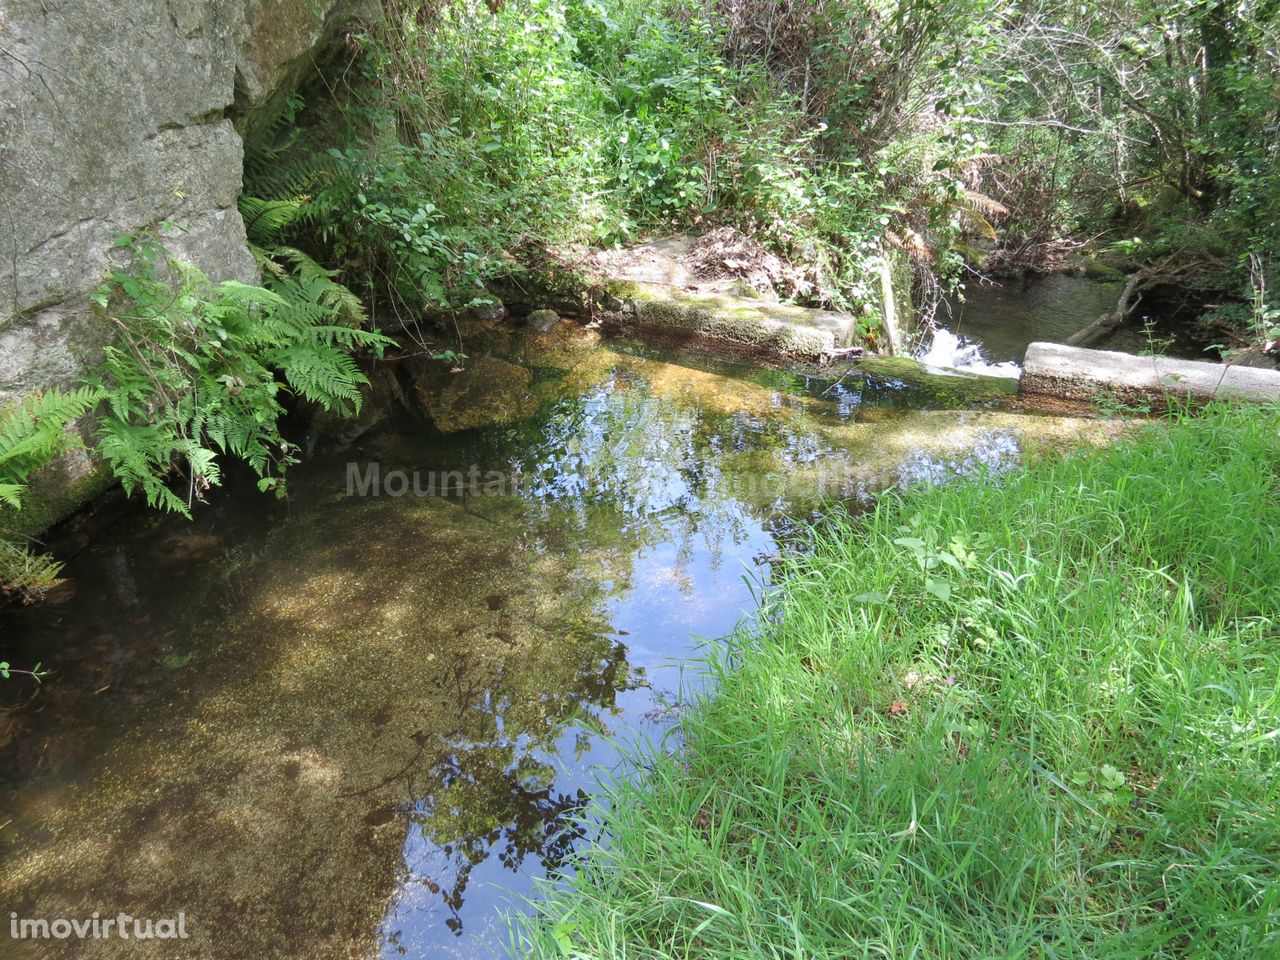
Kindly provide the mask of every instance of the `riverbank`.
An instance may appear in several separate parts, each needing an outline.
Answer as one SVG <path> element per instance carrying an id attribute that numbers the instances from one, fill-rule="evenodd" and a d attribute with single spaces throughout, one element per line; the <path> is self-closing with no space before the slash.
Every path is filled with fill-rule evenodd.
<path id="1" fill-rule="evenodd" d="M 1280 529 L 1278 409 L 1212 409 L 1202 416 L 1151 426 L 1123 446 L 1042 462 L 995 485 L 958 483 L 893 494 L 865 517 L 837 519 L 817 535 L 812 554 L 787 563 L 753 634 L 742 630 L 708 660 L 716 691 L 686 712 L 679 752 L 635 757 L 644 775 L 621 779 L 608 790 L 608 845 L 589 852 L 566 891 L 550 894 L 538 921 L 522 928 L 529 957 L 586 957 L 1258 957 L 1278 950 L 1280 797 L 1274 775 L 1280 719 Z"/>

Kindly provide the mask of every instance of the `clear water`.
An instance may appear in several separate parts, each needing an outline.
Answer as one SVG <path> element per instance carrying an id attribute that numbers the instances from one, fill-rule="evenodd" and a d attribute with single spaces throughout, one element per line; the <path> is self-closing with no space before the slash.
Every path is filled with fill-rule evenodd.
<path id="1" fill-rule="evenodd" d="M 801 518 L 832 498 L 860 501 L 876 489 L 1008 466 L 1034 447 L 1104 438 L 1107 424 L 994 409 L 953 409 L 952 394 L 882 378 L 846 377 L 835 383 L 606 346 L 574 328 L 548 336 L 503 332 L 489 348 L 531 371 L 538 412 L 520 421 L 443 437 L 402 416 L 343 450 L 321 441 L 292 477 L 288 503 L 258 497 L 241 477 L 189 522 L 116 501 L 56 541 L 70 581 L 50 607 L 0 610 L 6 660 L 42 660 L 55 671 L 40 689 L 10 681 L 0 692 L 0 902 L 23 917 L 170 916 L 183 912 L 191 939 L 180 944 L 113 940 L 0 942 L 5 957 L 500 957 L 506 954 L 505 912 L 518 909 L 582 838 L 573 818 L 619 761 L 615 740 L 677 735 L 681 707 L 700 687 L 699 654 L 751 616 L 755 593 Z M 355 496 L 348 487 L 351 468 L 389 473 L 498 472 L 512 482 L 445 496 Z"/>
<path id="2" fill-rule="evenodd" d="M 936 334 L 926 334 L 916 354 L 923 361 L 939 367 L 950 367 L 1001 376 L 1017 376 L 1028 344 L 1039 341 L 1061 343 L 1103 314 L 1114 311 L 1121 284 L 1099 282 L 1062 273 L 988 283 L 969 283 L 962 296 L 953 298 L 938 311 Z M 1166 330 L 1165 317 L 1145 317 L 1139 309 L 1135 322 L 1089 342 L 1088 347 L 1130 353 L 1156 353 L 1190 359 L 1209 359 L 1199 347 Z"/>

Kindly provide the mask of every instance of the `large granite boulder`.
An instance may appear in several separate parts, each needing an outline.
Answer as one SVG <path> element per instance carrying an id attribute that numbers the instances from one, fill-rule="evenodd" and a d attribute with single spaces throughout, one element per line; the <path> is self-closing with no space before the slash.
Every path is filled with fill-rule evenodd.
<path id="1" fill-rule="evenodd" d="M 214 279 L 257 280 L 237 205 L 243 173 L 243 147 L 235 121 L 276 96 L 310 67 L 312 47 L 336 36 L 356 10 L 350 0 L 5 0 L 0 5 L 0 251 L 0 400 L 71 381 L 111 335 L 108 324 L 89 313 L 87 295 L 101 280 L 115 237 L 167 220 L 182 232 L 174 247 Z"/>

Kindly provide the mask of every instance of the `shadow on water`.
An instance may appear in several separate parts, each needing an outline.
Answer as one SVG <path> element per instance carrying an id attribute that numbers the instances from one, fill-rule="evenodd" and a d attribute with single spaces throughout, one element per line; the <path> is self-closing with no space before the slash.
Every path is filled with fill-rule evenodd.
<path id="1" fill-rule="evenodd" d="M 0 723 L 0 901 L 21 917 L 186 916 L 190 941 L 5 941 L 6 957 L 500 957 L 506 953 L 502 912 L 522 908 L 537 878 L 554 875 L 583 836 L 578 819 L 600 774 L 617 766 L 615 738 L 660 737 L 675 731 L 681 705 L 699 689 L 698 652 L 751 615 L 754 586 L 800 517 L 832 499 L 858 500 L 881 488 L 1007 467 L 1038 446 L 1106 440 L 1116 428 L 1103 422 L 958 407 L 954 394 L 882 375 L 823 380 L 662 356 L 640 348 L 608 347 L 567 324 L 555 337 L 505 331 L 495 351 L 528 368 L 537 414 L 445 437 L 402 417 L 344 450 L 322 448 L 293 474 L 289 503 L 265 500 L 233 485 L 191 523 L 122 507 L 67 566 L 72 585 L 52 607 L 0 611 L 6 659 L 42 659 L 56 671 L 37 692 L 10 682 Z M 350 495 L 349 479 L 374 464 L 387 473 L 493 472 L 507 479 L 494 490 L 435 496 Z"/>

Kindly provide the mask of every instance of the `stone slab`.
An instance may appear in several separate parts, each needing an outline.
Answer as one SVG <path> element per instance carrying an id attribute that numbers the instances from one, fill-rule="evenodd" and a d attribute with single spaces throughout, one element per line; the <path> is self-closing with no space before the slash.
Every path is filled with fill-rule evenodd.
<path id="1" fill-rule="evenodd" d="M 708 294 L 686 292 L 664 284 L 631 282 L 610 284 L 610 292 L 619 305 L 608 313 L 611 325 L 645 336 L 653 336 L 670 341 L 692 341 L 731 355 L 790 361 L 816 362 L 853 343 L 857 319 L 852 315 L 782 304 L 764 299 L 723 293 Z"/>
<path id="2" fill-rule="evenodd" d="M 1028 346 L 1019 388 L 1019 395 L 1088 401 L 1105 396 L 1124 402 L 1152 401 L 1163 404 L 1170 399 L 1187 399 L 1201 404 L 1220 397 L 1258 401 L 1280 401 L 1280 372 L 1232 365 L 1145 356 L 1038 342 Z"/>

